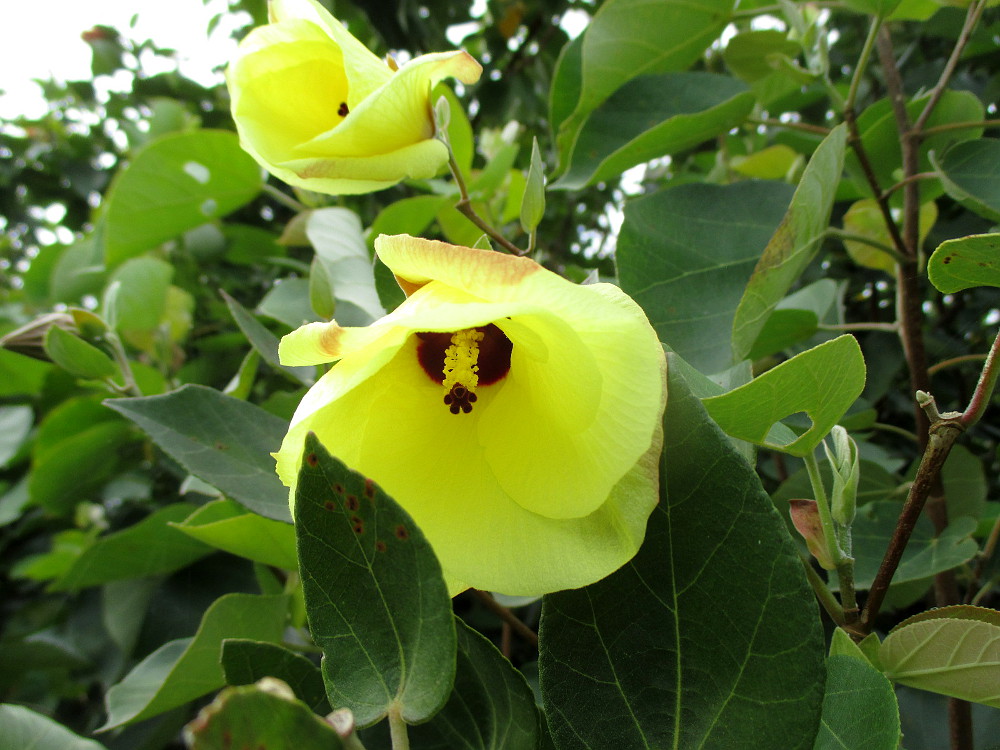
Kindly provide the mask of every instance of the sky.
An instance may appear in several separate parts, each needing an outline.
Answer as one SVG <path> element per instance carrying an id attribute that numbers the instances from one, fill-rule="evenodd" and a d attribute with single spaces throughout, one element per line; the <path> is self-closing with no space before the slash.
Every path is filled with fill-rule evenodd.
<path id="1" fill-rule="evenodd" d="M 54 77 L 59 80 L 89 79 L 91 57 L 90 48 L 81 38 L 81 33 L 99 24 L 115 27 L 126 37 L 138 40 L 153 39 L 160 47 L 171 47 L 177 49 L 181 72 L 204 85 L 213 82 L 212 68 L 228 59 L 236 45 L 229 37 L 229 30 L 245 25 L 249 17 L 230 17 L 208 38 L 207 29 L 210 18 L 227 7 L 226 0 L 110 0 L 5 0 L 4 20 L 0 27 L 0 91 L 0 119 L 18 115 L 41 116 L 45 111 L 44 100 L 32 79 Z M 138 16 L 134 30 L 128 31 L 132 16 Z"/>

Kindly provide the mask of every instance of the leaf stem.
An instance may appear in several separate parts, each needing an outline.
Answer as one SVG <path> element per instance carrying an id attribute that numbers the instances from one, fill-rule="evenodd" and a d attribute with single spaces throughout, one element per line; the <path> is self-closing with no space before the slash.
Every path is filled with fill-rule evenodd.
<path id="1" fill-rule="evenodd" d="M 449 167 L 459 190 L 460 198 L 454 207 L 467 218 L 478 228 L 508 251 L 522 257 L 528 253 L 511 243 L 481 217 L 473 208 L 466 184 L 449 143 L 444 142 L 448 149 L 449 159 Z"/>
<path id="2" fill-rule="evenodd" d="M 122 374 L 124 385 L 123 391 L 130 393 L 136 396 L 144 396 L 136 381 L 121 339 L 116 332 L 109 330 L 104 335 L 104 339 L 108 342 L 114 360 Z"/>
<path id="3" fill-rule="evenodd" d="M 872 53 L 882 21 L 880 17 L 874 17 L 862 49 L 851 80 L 845 103 L 845 108 L 854 109 L 860 84 Z"/>
<path id="4" fill-rule="evenodd" d="M 470 589 L 471 593 L 479 599 L 485 607 L 498 617 L 525 641 L 536 648 L 538 647 L 538 635 L 515 615 L 509 608 L 505 607 L 498 602 L 487 592 L 476 589 Z"/>
<path id="5" fill-rule="evenodd" d="M 829 227 L 825 232 L 827 236 L 836 238 L 845 241 L 853 241 L 868 245 L 890 255 L 896 262 L 900 262 L 906 259 L 896 249 L 882 243 L 867 236 L 850 232 L 833 227 Z"/>
<path id="6" fill-rule="evenodd" d="M 1000 370 L 1000 331 L 998 331 L 987 357 L 975 389 L 968 405 L 961 417 L 962 424 L 967 428 L 975 424 L 980 420 L 988 405 L 995 387 Z"/>
<path id="7" fill-rule="evenodd" d="M 970 121 L 950 123 L 945 123 L 938 125 L 923 128 L 921 134 L 924 138 L 934 134 L 956 130 L 979 128 L 993 128 L 1000 127 L 1000 119 L 987 119 L 979 121 Z"/>
<path id="8" fill-rule="evenodd" d="M 397 705 L 393 705 L 389 710 L 387 716 L 390 730 L 391 744 L 392 750 L 409 750 L 410 746 L 407 729 L 407 724 L 402 718 L 400 709 Z"/>
<path id="9" fill-rule="evenodd" d="M 844 611 L 839 602 L 833 594 L 827 584 L 817 572 L 808 558 L 801 556 L 801 560 L 806 573 L 807 579 L 821 605 L 837 626 L 845 626 Z"/>
<path id="10" fill-rule="evenodd" d="M 269 183 L 264 183 L 262 191 L 272 198 L 277 202 L 298 213 L 306 212 L 309 208 Z"/>

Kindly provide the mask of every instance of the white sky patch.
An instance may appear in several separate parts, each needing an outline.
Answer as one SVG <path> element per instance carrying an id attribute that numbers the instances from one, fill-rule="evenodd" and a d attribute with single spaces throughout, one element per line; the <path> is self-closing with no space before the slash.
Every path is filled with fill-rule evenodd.
<path id="1" fill-rule="evenodd" d="M 39 86 L 32 80 L 53 78 L 60 81 L 90 79 L 91 50 L 80 34 L 98 24 L 114 27 L 127 39 L 139 41 L 151 39 L 159 46 L 176 49 L 178 67 L 182 74 L 203 85 L 212 85 L 222 79 L 212 69 L 226 61 L 234 52 L 236 44 L 230 37 L 231 32 L 246 25 L 250 19 L 246 14 L 231 14 L 222 20 L 209 38 L 207 30 L 210 19 L 227 8 L 226 0 L 169 0 L 93 0 L 78 2 L 63 0 L 8 0 L 4 5 L 4 22 L 0 26 L 0 111 L 0 117 L 8 118 L 23 115 L 39 117 L 47 111 Z M 160 67 L 147 70 L 151 74 L 171 69 L 173 65 L 161 63 Z M 129 28 L 134 16 L 136 20 L 134 28 Z"/>

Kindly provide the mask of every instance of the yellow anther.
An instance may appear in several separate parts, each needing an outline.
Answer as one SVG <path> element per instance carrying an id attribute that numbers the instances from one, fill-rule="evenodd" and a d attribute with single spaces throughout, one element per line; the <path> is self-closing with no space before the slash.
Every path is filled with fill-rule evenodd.
<path id="1" fill-rule="evenodd" d="M 478 369 L 479 343 L 484 337 L 484 333 L 475 329 L 464 329 L 453 334 L 451 338 L 451 344 L 445 351 L 442 383 L 446 391 L 444 402 L 449 406 L 452 413 L 456 414 L 460 412 L 469 413 L 476 399 L 475 390 L 478 384 Z"/>

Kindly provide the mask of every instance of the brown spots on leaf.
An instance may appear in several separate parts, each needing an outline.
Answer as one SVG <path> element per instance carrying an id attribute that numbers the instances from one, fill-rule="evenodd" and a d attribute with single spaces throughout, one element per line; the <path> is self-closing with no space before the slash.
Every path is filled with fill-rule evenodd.
<path id="1" fill-rule="evenodd" d="M 216 450 L 221 451 L 229 450 L 228 449 L 228 445 L 220 441 L 217 441 L 214 446 Z"/>
<path id="2" fill-rule="evenodd" d="M 346 508 L 350 511 L 357 511 L 360 504 L 357 497 L 353 494 L 347 496 L 344 504 Z"/>
<path id="3" fill-rule="evenodd" d="M 396 538 L 404 541 L 409 539 L 410 533 L 408 529 L 402 524 L 398 524 L 394 530 L 394 534 Z"/>
<path id="4" fill-rule="evenodd" d="M 364 523 L 363 519 L 356 515 L 352 515 L 350 521 L 351 521 L 352 529 L 355 534 L 359 535 L 363 534 L 364 530 Z"/>
<path id="5" fill-rule="evenodd" d="M 381 540 L 377 540 L 375 546 L 376 552 L 386 552 L 387 546 L 385 542 Z"/>
<path id="6" fill-rule="evenodd" d="M 949 256 L 945 256 L 942 260 L 942 264 L 946 265 L 950 263 L 952 260 L 953 256 L 947 255 Z"/>
<path id="7" fill-rule="evenodd" d="M 375 494 L 375 485 L 374 481 L 369 478 L 365 479 L 364 493 L 365 497 L 370 500 L 374 500 Z"/>
<path id="8" fill-rule="evenodd" d="M 344 494 L 345 489 L 343 485 L 339 483 L 335 483 L 333 486 L 333 491 L 338 494 Z"/>
<path id="9" fill-rule="evenodd" d="M 306 463 L 311 467 L 316 467 L 318 464 L 318 456 L 314 453 L 310 453 L 305 456 Z"/>
<path id="10" fill-rule="evenodd" d="M 232 735 L 230 730 L 227 729 L 223 731 L 222 740 L 223 745 L 226 749 L 232 746 Z"/>
<path id="11" fill-rule="evenodd" d="M 327 499 L 324 503 L 324 508 L 329 511 L 333 511 L 336 507 L 333 501 Z"/>

